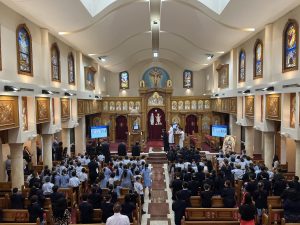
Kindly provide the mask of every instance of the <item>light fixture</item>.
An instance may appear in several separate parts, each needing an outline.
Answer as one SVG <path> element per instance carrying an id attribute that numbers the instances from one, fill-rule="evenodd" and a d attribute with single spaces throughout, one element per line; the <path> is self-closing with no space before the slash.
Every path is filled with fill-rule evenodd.
<path id="1" fill-rule="evenodd" d="M 58 34 L 64 36 L 62 35 L 67 35 L 71 33 L 72 32 L 58 32 Z"/>
<path id="2" fill-rule="evenodd" d="M 76 94 L 69 92 L 65 92 L 65 96 L 72 96 L 76 95 Z"/>
<path id="3" fill-rule="evenodd" d="M 207 54 L 207 60 L 211 60 L 214 56 L 213 54 Z"/>
<path id="4" fill-rule="evenodd" d="M 53 95 L 54 93 L 52 91 L 48 90 L 42 90 L 42 94 L 48 94 Z"/>
<path id="5" fill-rule="evenodd" d="M 11 92 L 16 92 L 20 91 L 20 89 L 13 86 L 4 86 L 4 91 Z"/>
<path id="6" fill-rule="evenodd" d="M 219 94 L 215 94 L 212 96 L 217 97 L 219 96 Z"/>
<path id="7" fill-rule="evenodd" d="M 98 55 L 94 53 L 90 53 L 90 54 L 87 55 L 89 56 L 94 56 Z"/>
<path id="8" fill-rule="evenodd" d="M 101 56 L 99 57 L 98 57 L 101 62 L 106 62 L 106 56 Z"/>
<path id="9" fill-rule="evenodd" d="M 296 83 L 295 84 L 291 84 L 283 85 L 282 88 L 287 88 L 296 87 L 300 87 L 300 85 Z"/>
<path id="10" fill-rule="evenodd" d="M 203 66 L 207 66 L 209 64 L 202 64 Z"/>
<path id="11" fill-rule="evenodd" d="M 256 31 L 255 30 L 255 28 L 242 28 L 243 31 L 252 32 Z"/>
<path id="12" fill-rule="evenodd" d="M 274 91 L 274 86 L 269 86 L 271 87 L 262 88 L 262 91 Z"/>
<path id="13" fill-rule="evenodd" d="M 101 98 L 97 95 L 95 95 L 95 98 L 97 99 Z"/>
<path id="14" fill-rule="evenodd" d="M 219 54 L 224 54 L 226 52 L 222 51 L 219 51 L 215 53 Z"/>
<path id="15" fill-rule="evenodd" d="M 158 23 L 157 19 L 156 21 L 155 19 L 153 22 L 154 25 L 157 25 Z"/>
<path id="16" fill-rule="evenodd" d="M 153 52 L 153 56 L 154 58 L 158 58 L 159 57 L 159 53 L 157 52 Z"/>
<path id="17" fill-rule="evenodd" d="M 251 92 L 250 89 L 246 89 L 248 90 L 245 90 L 241 93 L 244 94 L 249 94 Z"/>

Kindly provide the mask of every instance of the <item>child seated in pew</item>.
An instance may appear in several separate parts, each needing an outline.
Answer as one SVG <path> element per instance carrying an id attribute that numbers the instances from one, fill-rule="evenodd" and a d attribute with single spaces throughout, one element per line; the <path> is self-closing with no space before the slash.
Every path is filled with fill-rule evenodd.
<path id="1" fill-rule="evenodd" d="M 83 194 L 82 197 L 82 202 L 79 204 L 80 216 L 81 223 L 86 224 L 92 223 L 93 213 L 93 206 L 87 201 L 88 197 L 87 194 Z"/>
<path id="2" fill-rule="evenodd" d="M 43 221 L 43 212 L 44 214 L 43 208 L 39 205 L 38 200 L 38 196 L 34 195 L 30 198 L 31 203 L 28 208 L 29 216 L 29 223 L 36 223 L 37 218 L 41 219 L 39 220 L 42 221 Z"/>
<path id="3" fill-rule="evenodd" d="M 24 197 L 23 199 L 22 193 L 20 193 L 18 192 L 18 188 L 13 188 L 13 192 L 10 198 L 11 202 L 11 208 L 14 209 L 23 209 L 24 207 Z"/>
<path id="4" fill-rule="evenodd" d="M 133 222 L 133 218 L 132 216 L 133 212 L 136 208 L 136 206 L 131 200 L 130 195 L 126 195 L 125 197 L 125 201 L 122 205 L 121 214 L 126 215 L 127 215 L 131 223 Z"/>

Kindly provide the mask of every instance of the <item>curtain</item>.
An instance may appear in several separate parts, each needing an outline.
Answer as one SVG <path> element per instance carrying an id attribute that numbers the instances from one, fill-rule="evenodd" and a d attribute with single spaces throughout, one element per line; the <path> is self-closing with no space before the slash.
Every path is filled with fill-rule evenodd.
<path id="1" fill-rule="evenodd" d="M 162 129 L 166 129 L 165 113 L 161 109 L 157 108 L 153 108 L 155 109 L 151 109 L 148 113 L 147 122 L 148 120 L 148 131 L 149 133 L 148 140 L 160 140 L 162 139 L 161 134 L 162 136 Z"/>
<path id="2" fill-rule="evenodd" d="M 186 120 L 185 133 L 189 135 L 193 134 L 194 131 L 194 133 L 198 133 L 197 117 L 194 115 L 188 115 L 186 118 Z"/>
<path id="3" fill-rule="evenodd" d="M 116 119 L 116 141 L 126 141 L 127 139 L 127 134 L 128 130 L 127 119 L 125 116 L 118 116 Z"/>

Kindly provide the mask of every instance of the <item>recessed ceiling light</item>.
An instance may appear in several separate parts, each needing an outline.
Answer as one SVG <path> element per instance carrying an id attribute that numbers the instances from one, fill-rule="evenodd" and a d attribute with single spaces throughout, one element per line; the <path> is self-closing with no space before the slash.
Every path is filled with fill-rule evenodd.
<path id="1" fill-rule="evenodd" d="M 224 54 L 224 51 L 217 51 L 219 52 L 215 52 L 218 54 Z"/>
<path id="2" fill-rule="evenodd" d="M 255 31 L 255 28 L 243 28 L 242 30 L 244 31 L 251 32 Z"/>
<path id="3" fill-rule="evenodd" d="M 153 56 L 154 58 L 158 58 L 159 54 L 158 52 L 153 52 Z"/>
<path id="4" fill-rule="evenodd" d="M 91 53 L 93 54 L 88 54 L 88 56 L 94 56 L 98 54 Z"/>
<path id="5" fill-rule="evenodd" d="M 207 54 L 207 60 L 211 60 L 214 56 L 213 54 Z"/>
<path id="6" fill-rule="evenodd" d="M 106 56 L 101 56 L 99 57 L 98 57 L 101 62 L 106 62 Z"/>
<path id="7" fill-rule="evenodd" d="M 58 32 L 59 35 L 66 35 L 71 34 L 71 32 Z"/>

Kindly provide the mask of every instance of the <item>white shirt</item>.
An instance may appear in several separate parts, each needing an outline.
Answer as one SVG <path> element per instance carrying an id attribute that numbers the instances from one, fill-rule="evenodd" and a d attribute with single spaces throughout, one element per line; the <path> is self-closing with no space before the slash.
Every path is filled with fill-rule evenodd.
<path id="1" fill-rule="evenodd" d="M 135 182 L 134 185 L 134 190 L 138 193 L 136 194 L 143 195 L 144 194 L 143 189 L 143 185 L 141 183 L 137 182 Z"/>
<path id="2" fill-rule="evenodd" d="M 42 187 L 43 193 L 45 195 L 53 193 L 52 186 L 53 188 L 54 184 L 50 182 L 46 182 L 48 183 L 44 183 Z"/>
<path id="3" fill-rule="evenodd" d="M 169 136 L 170 137 L 168 137 L 170 145 L 171 144 L 175 143 L 174 142 L 174 136 L 173 129 L 171 126 L 168 132 Z"/>
<path id="4" fill-rule="evenodd" d="M 78 176 L 78 179 L 81 181 L 79 182 L 83 182 L 88 180 L 88 177 L 86 173 L 80 172 Z"/>
<path id="5" fill-rule="evenodd" d="M 76 177 L 71 177 L 69 181 L 69 186 L 72 187 L 78 187 L 80 184 L 80 180 Z"/>
<path id="6" fill-rule="evenodd" d="M 114 215 L 108 218 L 106 222 L 106 225 L 130 225 L 130 222 L 128 216 L 122 215 L 119 213 L 114 213 Z"/>

